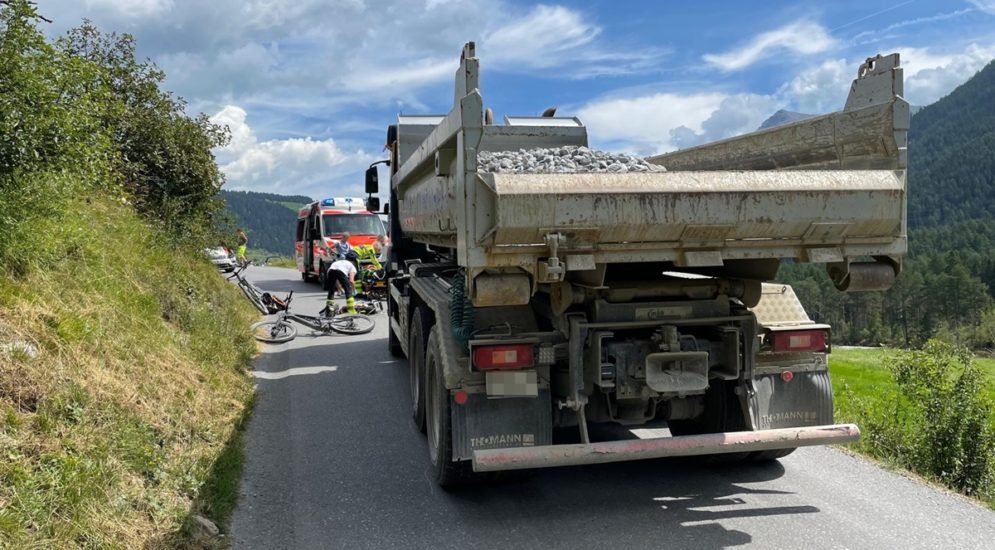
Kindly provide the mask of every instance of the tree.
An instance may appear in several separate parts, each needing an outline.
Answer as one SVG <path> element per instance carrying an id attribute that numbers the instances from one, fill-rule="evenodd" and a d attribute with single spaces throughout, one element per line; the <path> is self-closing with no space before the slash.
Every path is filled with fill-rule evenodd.
<path id="1" fill-rule="evenodd" d="M 166 75 L 151 61 L 140 62 L 136 59 L 134 38 L 130 34 L 102 33 L 87 20 L 81 27 L 70 31 L 55 44 L 59 50 L 72 57 L 88 61 L 101 69 L 86 86 L 94 89 L 107 88 L 110 98 L 99 114 L 119 153 L 119 169 L 125 185 L 139 212 L 159 222 L 174 236 L 183 236 L 210 226 L 210 216 L 223 206 L 215 197 L 224 180 L 211 149 L 228 144 L 229 129 L 212 123 L 204 113 L 192 118 L 185 114 L 186 102 L 159 88 Z"/>

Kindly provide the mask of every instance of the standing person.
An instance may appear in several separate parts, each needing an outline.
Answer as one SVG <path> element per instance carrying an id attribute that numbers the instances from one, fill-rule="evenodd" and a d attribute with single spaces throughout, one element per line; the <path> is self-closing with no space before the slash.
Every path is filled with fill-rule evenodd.
<path id="1" fill-rule="evenodd" d="M 351 236 L 349 233 L 343 233 L 341 239 L 335 243 L 335 250 L 337 259 L 346 259 L 346 255 L 352 250 L 352 248 L 348 241 Z"/>
<path id="2" fill-rule="evenodd" d="M 237 241 L 238 239 L 237 258 L 239 264 L 244 266 L 247 262 L 245 254 L 246 253 L 248 237 L 241 227 L 236 230 Z"/>
<path id="3" fill-rule="evenodd" d="M 329 281 L 329 287 L 326 299 L 326 309 L 331 313 L 334 304 L 333 297 L 337 286 L 341 285 L 346 297 L 346 312 L 352 314 L 357 313 L 355 306 L 355 279 L 357 272 L 355 265 L 350 261 L 343 258 L 332 263 L 327 272 L 326 276 Z"/>

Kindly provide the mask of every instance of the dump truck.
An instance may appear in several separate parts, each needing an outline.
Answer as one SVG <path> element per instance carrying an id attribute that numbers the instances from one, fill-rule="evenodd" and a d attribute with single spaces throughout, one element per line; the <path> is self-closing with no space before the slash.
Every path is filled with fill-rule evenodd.
<path id="1" fill-rule="evenodd" d="M 812 321 L 789 286 L 773 282 L 782 262 L 821 262 L 840 291 L 884 290 L 894 282 L 906 253 L 906 135 L 910 119 L 898 54 L 872 57 L 860 66 L 842 111 L 646 159 L 667 171 L 615 173 L 509 173 L 480 171 L 481 153 L 589 145 L 586 127 L 576 117 L 507 117 L 497 125 L 479 90 L 480 66 L 473 43 L 465 45 L 459 62 L 452 111 L 438 116 L 401 115 L 387 130 L 390 174 L 389 222 L 393 242 L 388 307 L 390 352 L 408 359 L 413 425 L 426 432 L 434 479 L 443 487 L 503 471 L 701 454 L 734 461 L 779 459 L 799 447 L 850 442 L 859 438 L 858 426 L 833 424 L 833 398 L 828 370 L 831 327 Z M 366 173 L 367 192 L 379 191 L 376 166 Z"/>

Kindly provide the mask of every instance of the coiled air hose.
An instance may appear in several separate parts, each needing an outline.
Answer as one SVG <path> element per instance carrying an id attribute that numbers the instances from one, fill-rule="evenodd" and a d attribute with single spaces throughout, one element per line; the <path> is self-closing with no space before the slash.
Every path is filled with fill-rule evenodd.
<path id="1" fill-rule="evenodd" d="M 464 352 L 468 351 L 468 342 L 473 332 L 474 324 L 474 313 L 472 301 L 466 296 L 465 279 L 466 281 L 465 271 L 460 269 L 452 280 L 450 307 L 450 322 L 453 335 L 459 341 Z"/>

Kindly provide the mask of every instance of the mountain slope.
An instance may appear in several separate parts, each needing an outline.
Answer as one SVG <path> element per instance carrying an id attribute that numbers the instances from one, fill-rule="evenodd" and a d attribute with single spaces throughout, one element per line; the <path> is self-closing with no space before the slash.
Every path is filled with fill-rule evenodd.
<path id="1" fill-rule="evenodd" d="M 758 130 L 767 129 L 812 117 L 814 115 L 784 110 L 783 109 L 777 111 L 767 119 L 759 126 Z"/>
<path id="2" fill-rule="evenodd" d="M 297 208 L 313 200 L 307 196 L 288 196 L 266 193 L 239 191 L 221 191 L 221 197 L 226 203 L 228 212 L 232 217 L 236 225 L 245 229 L 249 237 L 249 252 L 265 251 L 286 256 L 292 256 L 294 252 L 293 239 L 296 221 Z"/>
<path id="3" fill-rule="evenodd" d="M 909 211 L 910 225 L 919 227 L 940 225 L 963 220 L 995 217 L 995 198 L 992 193 L 995 187 L 995 61 L 947 96 L 917 112 L 912 118 L 909 134 Z"/>

